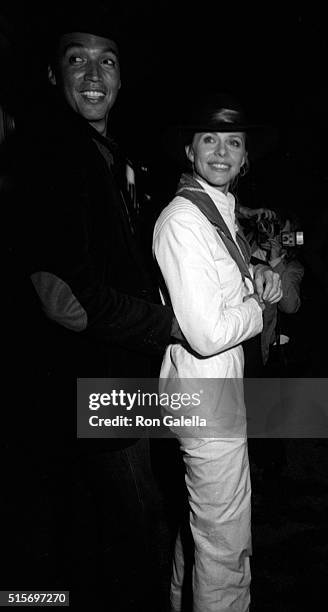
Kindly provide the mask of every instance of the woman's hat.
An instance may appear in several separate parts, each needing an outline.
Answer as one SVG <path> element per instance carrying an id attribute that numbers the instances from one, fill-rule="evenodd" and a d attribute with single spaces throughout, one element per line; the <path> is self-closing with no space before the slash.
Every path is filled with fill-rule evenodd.
<path id="1" fill-rule="evenodd" d="M 212 94 L 199 102 L 192 108 L 186 121 L 170 126 L 164 136 L 164 146 L 167 152 L 175 161 L 184 166 L 188 164 L 185 152 L 185 145 L 190 144 L 195 133 L 204 132 L 243 132 L 247 133 L 246 147 L 251 160 L 261 157 L 272 150 L 277 141 L 278 132 L 274 126 L 255 122 L 249 119 L 239 101 L 230 94 Z"/>

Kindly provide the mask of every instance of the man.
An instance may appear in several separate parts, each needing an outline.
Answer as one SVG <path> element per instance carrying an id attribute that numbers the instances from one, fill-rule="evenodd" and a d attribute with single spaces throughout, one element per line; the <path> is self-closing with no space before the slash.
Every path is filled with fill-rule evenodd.
<path id="1" fill-rule="evenodd" d="M 28 574 L 34 584 L 63 585 L 91 601 L 95 609 L 134 610 L 160 609 L 161 601 L 154 601 L 154 592 L 160 600 L 157 581 L 158 561 L 152 532 L 158 531 L 156 490 L 152 478 L 147 440 L 74 440 L 75 390 L 77 377 L 146 377 L 152 374 L 150 363 L 160 357 L 171 336 L 173 317 L 172 310 L 159 305 L 135 242 L 127 188 L 125 184 L 125 161 L 108 135 L 108 119 L 121 85 L 118 45 L 107 22 L 88 14 L 85 23 L 80 15 L 72 24 L 66 18 L 54 35 L 54 50 L 48 72 L 53 93 L 45 109 L 33 107 L 27 122 L 19 121 L 16 184 L 20 242 L 15 238 L 16 262 L 24 283 L 24 304 L 32 335 L 22 344 L 29 347 L 29 384 L 33 399 L 34 426 L 39 425 L 34 442 L 20 447 L 23 469 L 38 499 L 46 500 L 39 512 L 41 528 L 34 519 L 30 497 L 26 498 L 27 515 L 20 530 L 22 537 L 28 532 L 35 534 Z M 19 565 L 23 564 L 24 552 L 21 547 Z M 98 592 L 99 603 L 93 602 Z"/>
<path id="2" fill-rule="evenodd" d="M 32 108 L 27 125 L 22 121 L 19 132 L 20 144 L 17 166 L 18 213 L 19 223 L 16 262 L 24 289 L 24 310 L 18 304 L 17 325 L 26 332 L 26 321 L 32 333 L 23 341 L 34 400 L 29 416 L 36 414 L 37 436 L 20 448 L 22 460 L 15 473 L 23 481 L 25 473 L 31 481 L 20 533 L 23 539 L 28 531 L 33 534 L 30 578 L 37 588 L 45 583 L 73 589 L 73 594 L 90 603 L 94 609 L 122 611 L 160 610 L 161 598 L 157 574 L 158 560 L 152 532 L 158 531 L 156 491 L 152 478 L 146 440 L 74 440 L 75 390 L 77 377 L 134 377 L 150 375 L 149 360 L 160 356 L 177 326 L 171 309 L 158 304 L 135 241 L 127 190 L 123 182 L 125 164 L 116 146 L 108 137 L 109 116 L 121 86 L 119 54 L 116 25 L 89 11 L 85 20 L 82 11 L 69 22 L 65 17 L 56 31 L 48 73 L 53 95 L 44 110 Z M 31 503 L 31 491 L 39 491 L 36 498 L 44 500 L 40 516 L 45 541 L 40 537 L 38 521 L 29 520 L 37 504 Z M 273 276 L 258 276 L 258 288 L 278 282 Z"/>

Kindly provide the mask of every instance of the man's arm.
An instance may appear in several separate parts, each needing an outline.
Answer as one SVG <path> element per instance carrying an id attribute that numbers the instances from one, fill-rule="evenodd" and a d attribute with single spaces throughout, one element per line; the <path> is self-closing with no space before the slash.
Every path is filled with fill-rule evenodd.
<path id="1" fill-rule="evenodd" d="M 77 333 L 85 333 L 102 341 L 151 354 L 161 353 L 170 340 L 171 334 L 175 332 L 175 324 L 171 308 L 151 303 L 120 292 L 110 287 L 94 282 L 85 291 L 82 283 L 80 289 L 73 293 L 71 286 L 75 284 L 73 274 L 70 285 L 53 273 L 45 271 L 38 271 L 31 275 L 32 282 L 40 299 L 42 307 L 47 317 L 66 328 Z M 91 292 L 94 292 L 91 300 Z M 98 311 L 95 299 L 98 304 Z"/>
<path id="2" fill-rule="evenodd" d="M 104 342 L 151 354 L 161 353 L 170 340 L 173 320 L 173 313 L 171 309 L 158 304 L 147 302 L 140 291 L 140 297 L 116 289 L 108 280 L 112 273 L 106 274 L 103 261 L 99 261 L 99 253 L 92 251 L 90 214 L 84 201 L 84 188 L 82 172 L 75 176 L 71 168 L 61 169 L 61 174 L 47 162 L 39 171 L 38 176 L 29 175 L 25 187 L 29 195 L 28 200 L 30 208 L 25 213 L 26 227 L 22 229 L 23 238 L 20 251 L 46 316 L 60 325 L 77 333 L 87 334 Z M 105 262 L 108 267 L 113 266 L 113 276 L 117 278 L 118 260 Z"/>

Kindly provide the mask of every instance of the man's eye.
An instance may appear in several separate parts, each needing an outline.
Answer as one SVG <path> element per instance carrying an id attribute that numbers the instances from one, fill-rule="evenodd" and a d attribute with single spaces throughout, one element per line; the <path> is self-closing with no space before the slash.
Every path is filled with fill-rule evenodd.
<path id="1" fill-rule="evenodd" d="M 112 58 L 104 58 L 103 61 L 103 63 L 105 66 L 114 67 L 116 64 L 115 60 Z"/>
<path id="2" fill-rule="evenodd" d="M 79 65 L 83 63 L 83 58 L 79 56 L 70 56 L 69 61 L 70 64 L 73 65 Z"/>

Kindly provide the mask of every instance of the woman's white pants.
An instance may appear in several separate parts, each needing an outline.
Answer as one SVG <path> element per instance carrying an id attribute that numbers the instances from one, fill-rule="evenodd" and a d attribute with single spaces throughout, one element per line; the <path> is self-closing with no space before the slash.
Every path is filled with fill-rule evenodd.
<path id="1" fill-rule="evenodd" d="M 185 465 L 190 511 L 190 524 L 194 542 L 193 591 L 193 612 L 245 612 L 249 610 L 250 598 L 250 566 L 249 559 L 251 552 L 251 492 L 247 442 L 245 438 L 223 438 L 217 439 L 181 438 L 180 442 Z M 181 540 L 178 535 L 176 544 L 171 585 L 171 599 L 172 611 L 179 612 L 181 608 L 182 586 L 184 574 L 184 561 Z"/>

